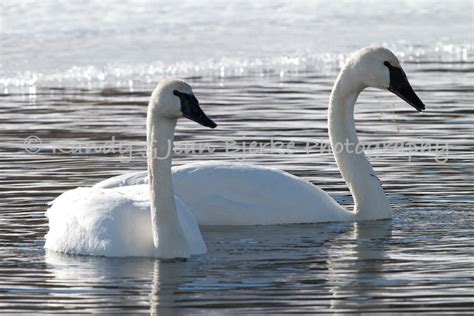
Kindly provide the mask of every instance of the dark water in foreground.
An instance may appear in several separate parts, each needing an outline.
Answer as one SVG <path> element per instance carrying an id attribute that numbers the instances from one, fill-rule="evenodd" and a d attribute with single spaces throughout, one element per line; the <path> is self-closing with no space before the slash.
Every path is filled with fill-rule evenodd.
<path id="1" fill-rule="evenodd" d="M 403 142 L 414 150 L 373 149 L 369 154 L 394 208 L 394 220 L 355 224 L 349 223 L 260 227 L 203 227 L 203 233 L 209 249 L 208 254 L 182 262 L 164 262 L 142 258 L 120 259 L 60 256 L 43 252 L 42 246 L 47 229 L 46 204 L 66 189 L 89 185 L 113 175 L 145 168 L 144 149 L 146 104 L 152 85 L 135 85 L 134 90 L 41 88 L 26 94 L 5 94 L 0 96 L 0 191 L 0 312 L 144 312 L 157 313 L 175 310 L 185 313 L 240 312 L 250 313 L 297 312 L 446 312 L 467 313 L 473 310 L 474 282 L 474 196 L 474 121 L 472 63 L 431 63 L 405 64 L 406 71 L 428 110 L 421 115 L 386 92 L 370 90 L 363 94 L 356 109 L 358 129 L 362 140 L 369 143 Z M 195 141 L 215 148 L 215 152 L 176 154 L 175 165 L 198 160 L 239 160 L 281 168 L 309 180 L 331 193 L 342 203 L 350 205 L 351 200 L 330 153 L 322 151 L 314 142 L 327 144 L 326 115 L 328 97 L 335 73 L 324 76 L 311 72 L 298 72 L 281 77 L 277 74 L 219 79 L 189 78 L 206 112 L 220 124 L 217 130 L 206 130 L 191 122 L 181 121 L 177 132 L 178 148 Z M 279 152 L 243 153 L 243 142 L 267 143 L 272 139 L 283 142 L 296 142 L 292 155 Z M 114 148 L 107 153 L 96 149 L 105 143 Z M 79 146 L 93 147 L 87 154 L 83 151 L 70 152 Z M 226 150 L 226 143 L 237 142 L 241 147 Z M 315 147 L 306 154 L 306 142 Z"/>

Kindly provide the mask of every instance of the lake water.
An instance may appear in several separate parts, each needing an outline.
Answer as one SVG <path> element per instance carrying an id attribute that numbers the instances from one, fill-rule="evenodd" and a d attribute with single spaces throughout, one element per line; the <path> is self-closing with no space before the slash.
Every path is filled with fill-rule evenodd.
<path id="1" fill-rule="evenodd" d="M 0 312 L 59 313 L 96 312 L 214 314 L 226 313 L 381 313 L 471 313 L 474 309 L 474 121 L 473 5 L 473 1 L 359 1 L 325 1 L 191 2 L 114 1 L 65 3 L 3 0 L 0 7 Z M 394 207 L 394 219 L 386 221 L 257 227 L 201 227 L 209 253 L 186 261 L 168 262 L 144 258 L 91 258 L 45 253 L 43 246 L 47 229 L 46 205 L 66 189 L 91 185 L 110 176 L 147 168 L 144 158 L 146 106 L 150 92 L 161 78 L 172 75 L 187 78 L 206 112 L 220 125 L 216 130 L 207 130 L 190 121 L 179 121 L 175 165 L 201 160 L 241 161 L 279 168 L 311 181 L 350 208 L 352 200 L 330 153 L 325 149 L 328 142 L 326 123 L 329 93 L 340 66 L 352 51 L 374 43 L 388 46 L 399 56 L 411 82 L 428 109 L 422 115 L 387 92 L 370 89 L 363 93 L 355 109 L 359 138 L 372 146 L 367 153 Z M 252 140 L 264 145 L 272 140 L 296 145 L 288 155 L 280 151 L 250 152 L 244 149 Z M 202 151 L 190 148 L 191 141 L 211 149 Z M 403 145 L 399 148 L 381 147 L 384 143 Z"/>

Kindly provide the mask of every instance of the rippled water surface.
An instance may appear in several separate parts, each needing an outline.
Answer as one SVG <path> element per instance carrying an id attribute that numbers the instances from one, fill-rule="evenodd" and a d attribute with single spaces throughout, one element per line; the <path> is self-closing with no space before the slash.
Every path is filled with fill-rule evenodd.
<path id="1" fill-rule="evenodd" d="M 198 314 L 233 312 L 253 313 L 404 312 L 469 313 L 473 311 L 474 281 L 474 123 L 473 96 L 472 23 L 460 10 L 465 6 L 472 9 L 472 3 L 459 1 L 456 8 L 444 11 L 452 23 L 449 30 L 464 30 L 439 43 L 422 40 L 416 45 L 416 34 L 412 34 L 409 42 L 386 40 L 402 57 L 404 67 L 412 84 L 428 108 L 422 115 L 388 92 L 369 89 L 362 94 L 356 107 L 357 126 L 361 140 L 370 146 L 367 153 L 393 205 L 395 217 L 388 221 L 256 227 L 201 227 L 209 253 L 186 261 L 166 262 L 144 258 L 100 258 L 69 256 L 43 252 L 44 236 L 48 229 L 45 211 L 49 202 L 66 190 L 80 186 L 87 186 L 114 175 L 147 168 L 144 159 L 146 106 L 150 92 L 158 80 L 169 73 L 187 77 L 206 112 L 220 125 L 216 130 L 205 129 L 192 122 L 179 121 L 175 165 L 200 160 L 242 161 L 279 168 L 304 178 L 323 188 L 343 204 L 351 206 L 352 200 L 329 150 L 326 124 L 328 97 L 340 63 L 360 43 L 337 39 L 333 50 L 323 48 L 315 57 L 295 52 L 283 61 L 280 57 L 287 53 L 276 44 L 253 55 L 258 48 L 243 49 L 237 59 L 218 61 L 203 69 L 183 70 L 182 59 L 191 59 L 183 53 L 178 67 L 172 54 L 154 60 L 154 68 L 141 77 L 142 66 L 129 59 L 126 67 L 101 64 L 107 55 L 106 43 L 99 47 L 100 56 L 85 66 L 82 52 L 72 52 L 56 67 L 47 61 L 43 70 L 30 65 L 31 59 L 18 64 L 25 69 L 17 73 L 12 70 L 18 56 L 17 48 L 4 49 L 9 41 L 28 47 L 20 40 L 32 37 L 39 41 L 50 36 L 52 45 L 67 45 L 61 38 L 84 36 L 84 45 L 118 33 L 106 32 L 96 24 L 97 33 L 89 33 L 75 23 L 69 31 L 48 30 L 46 25 L 33 32 L 27 21 L 14 22 L 10 15 L 25 9 L 7 1 L 3 23 L 10 25 L 1 33 L 0 42 L 3 48 L 0 108 L 0 312 L 106 312 L 147 313 L 176 312 Z M 282 33 L 290 25 L 297 29 L 292 20 L 306 16 L 305 25 L 317 25 L 301 8 L 277 2 L 276 9 L 268 3 L 252 9 L 246 17 L 255 25 L 259 9 L 280 10 Z M 289 154 L 279 150 L 249 151 L 249 143 L 267 144 L 272 140 L 285 145 L 294 142 Z M 417 16 L 434 16 L 444 6 L 434 1 L 431 11 L 423 6 L 402 9 Z M 336 6 L 324 9 L 322 17 L 335 15 L 334 25 L 340 27 L 352 15 L 345 10 L 339 17 Z M 228 22 L 219 24 L 218 34 L 236 27 L 236 23 L 220 5 Z M 194 17 L 198 32 L 207 33 L 210 21 Z M 368 42 L 382 42 L 384 36 L 380 35 L 357 35 Z M 434 38 L 438 26 L 432 22 L 422 29 Z M 406 32 L 405 26 L 396 27 L 390 19 L 382 28 Z M 178 49 L 181 41 L 169 40 L 170 49 Z M 297 46 L 304 47 L 305 36 L 294 39 Z M 372 13 L 380 19 L 382 10 L 375 6 Z M 279 39 L 271 32 L 262 42 Z M 213 149 L 201 152 L 192 143 Z M 209 15 L 213 12 L 207 3 L 202 9 Z M 93 78 L 86 78 L 82 67 L 86 67 Z M 140 41 L 145 42 L 151 34 L 146 31 Z M 112 69 L 121 69 L 119 80 Z M 12 30 L 14 23 L 19 23 L 15 35 Z M 39 60 L 46 60 L 39 47 Z M 238 6 L 230 8 L 243 15 Z M 152 57 L 143 52 L 144 61 Z"/>

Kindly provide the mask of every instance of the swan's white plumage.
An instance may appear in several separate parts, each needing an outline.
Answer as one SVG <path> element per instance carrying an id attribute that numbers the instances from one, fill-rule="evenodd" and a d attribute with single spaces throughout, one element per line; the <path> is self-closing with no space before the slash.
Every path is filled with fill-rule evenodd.
<path id="1" fill-rule="evenodd" d="M 345 221 L 354 219 L 353 213 L 347 212 L 325 192 L 308 182 L 283 171 L 276 169 L 238 163 L 208 162 L 190 164 L 173 168 L 173 179 L 175 194 L 188 205 L 192 205 L 192 210 L 195 215 L 199 225 L 268 225 L 277 224 Z M 131 184 L 144 184 L 148 182 L 146 172 L 137 172 L 114 177 L 98 183 L 96 187 L 103 187 L 116 188 Z"/>
<path id="2" fill-rule="evenodd" d="M 112 177 L 104 180 L 94 185 L 95 188 L 113 188 L 125 186 L 128 186 L 144 184 L 148 184 L 148 175 L 146 171 L 142 171 L 140 172 L 134 172 Z"/>
<path id="3" fill-rule="evenodd" d="M 216 124 L 205 115 L 193 94 L 191 87 L 181 80 L 173 79 L 165 79 L 160 82 L 153 92 L 148 106 L 147 123 L 147 156 L 149 184 L 139 184 L 130 180 L 120 186 L 79 188 L 65 192 L 53 201 L 47 212 L 49 220 L 49 231 L 46 236 L 45 249 L 72 254 L 97 255 L 118 257 L 127 256 L 142 256 L 168 259 L 175 258 L 186 258 L 194 254 L 202 254 L 207 251 L 196 220 L 193 214 L 182 201 L 174 195 L 171 171 L 172 156 L 164 153 L 172 152 L 175 127 L 178 119 L 182 117 L 184 108 L 188 117 L 200 121 L 203 125 L 214 128 Z"/>
<path id="4" fill-rule="evenodd" d="M 153 242 L 150 218 L 149 189 L 148 185 L 129 185 L 113 188 L 83 187 L 68 191 L 64 193 L 54 200 L 47 212 L 50 229 L 46 237 L 45 248 L 54 251 L 77 254 L 119 257 L 126 256 L 160 257 Z M 192 255 L 196 255 L 206 253 L 206 247 L 200 233 L 198 225 L 192 213 L 183 201 L 176 197 L 176 203 L 179 219 Z"/>
<path id="5" fill-rule="evenodd" d="M 186 202 L 193 206 L 193 211 L 200 225 L 264 225 L 298 223 L 324 222 L 350 220 L 350 214 L 341 207 L 325 192 L 306 181 L 280 170 L 250 165 L 233 163 L 217 163 L 197 163 L 183 166 L 174 170 L 173 177 L 175 184 L 176 194 Z M 192 194 L 193 189 L 199 188 L 197 193 Z"/>

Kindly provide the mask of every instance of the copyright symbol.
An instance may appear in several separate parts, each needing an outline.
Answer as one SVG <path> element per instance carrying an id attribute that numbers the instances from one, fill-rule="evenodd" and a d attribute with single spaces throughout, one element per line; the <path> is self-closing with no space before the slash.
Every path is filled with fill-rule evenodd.
<path id="1" fill-rule="evenodd" d="M 40 147 L 42 144 L 42 142 L 40 138 L 36 136 L 28 136 L 24 141 L 24 149 L 27 153 L 34 154 L 38 153 L 40 151 Z"/>

